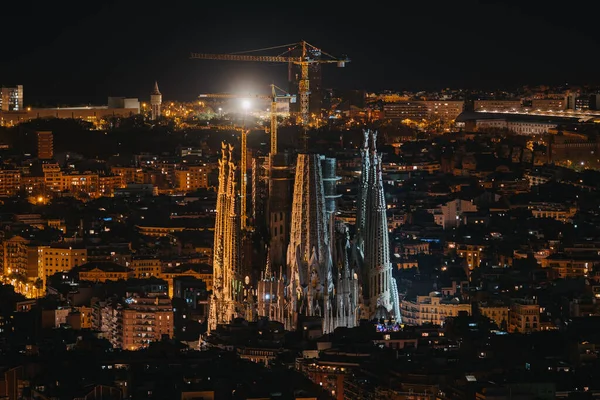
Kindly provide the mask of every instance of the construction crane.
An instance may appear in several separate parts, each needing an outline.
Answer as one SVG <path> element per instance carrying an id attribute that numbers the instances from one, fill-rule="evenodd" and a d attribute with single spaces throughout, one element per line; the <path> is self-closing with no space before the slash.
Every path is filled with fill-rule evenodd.
<path id="1" fill-rule="evenodd" d="M 299 121 L 306 131 L 309 123 L 309 96 L 310 92 L 309 77 L 309 66 L 315 64 L 335 63 L 339 67 L 345 67 L 345 63 L 350 61 L 347 57 L 341 58 L 334 57 L 318 48 L 304 41 L 301 42 L 266 48 L 235 53 L 225 54 L 191 53 L 191 59 L 204 59 L 238 61 L 266 62 L 275 63 L 285 63 L 299 65 L 301 68 L 301 76 L 298 83 L 298 91 L 300 103 Z M 286 47 L 287 49 L 284 53 L 274 56 L 241 54 L 246 53 L 277 49 Z M 290 55 L 294 52 L 299 52 L 299 55 Z M 329 58 L 321 58 L 324 56 Z"/>
<path id="2" fill-rule="evenodd" d="M 294 97 L 289 94 L 281 95 L 277 95 L 276 89 L 284 90 L 271 83 L 271 95 L 255 95 L 219 94 L 200 94 L 198 98 L 219 98 L 224 99 L 239 98 L 250 99 L 248 98 L 263 99 L 267 99 L 271 100 L 270 119 L 271 119 L 270 138 L 271 143 L 270 147 L 271 155 L 277 154 L 277 99 L 287 99 Z M 241 158 L 240 162 L 241 176 L 240 194 L 241 200 L 241 226 L 242 230 L 246 230 L 248 226 L 247 221 L 247 135 L 250 131 L 244 127 L 228 126 L 214 126 L 215 128 L 228 129 L 239 131 L 241 136 Z"/>
<path id="3" fill-rule="evenodd" d="M 270 117 L 270 151 L 271 155 L 277 154 L 278 145 L 277 136 L 277 114 L 276 112 L 278 99 L 292 99 L 294 96 L 287 93 L 282 89 L 271 83 L 271 95 L 252 94 L 242 95 L 224 93 L 208 94 L 200 94 L 198 98 L 208 98 L 229 99 L 233 98 L 256 99 L 267 99 L 271 100 Z M 277 89 L 285 93 L 284 95 L 278 95 L 275 90 Z"/>

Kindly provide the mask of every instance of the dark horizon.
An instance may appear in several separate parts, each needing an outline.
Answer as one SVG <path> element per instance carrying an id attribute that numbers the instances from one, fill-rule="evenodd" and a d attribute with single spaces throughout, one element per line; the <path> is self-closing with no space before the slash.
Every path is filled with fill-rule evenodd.
<path id="1" fill-rule="evenodd" d="M 38 1 L 6 5 L 6 12 L 5 32 L 21 32 L 29 39 L 5 40 L 0 59 L 0 86 L 24 85 L 25 103 L 103 104 L 109 96 L 136 97 L 146 101 L 156 79 L 165 100 L 192 101 L 200 93 L 223 92 L 268 93 L 270 82 L 286 88 L 287 65 L 189 59 L 191 52 L 226 53 L 257 49 L 305 40 L 335 56 L 347 55 L 352 61 L 342 70 L 330 65 L 323 68 L 323 88 L 373 90 L 433 90 L 445 88 L 508 90 L 525 85 L 599 84 L 597 69 L 598 56 L 592 50 L 597 48 L 598 38 L 594 31 L 594 13 L 578 14 L 578 10 L 561 8 L 537 1 L 522 4 L 512 1 L 466 1 L 459 4 L 440 2 L 422 4 L 408 3 L 396 15 L 392 6 L 357 10 L 328 5 L 310 6 L 299 9 L 261 4 L 210 4 L 204 6 L 186 1 L 171 1 L 168 8 L 154 9 L 137 0 L 123 4 L 110 0 L 98 5 L 68 1 L 59 6 Z"/>

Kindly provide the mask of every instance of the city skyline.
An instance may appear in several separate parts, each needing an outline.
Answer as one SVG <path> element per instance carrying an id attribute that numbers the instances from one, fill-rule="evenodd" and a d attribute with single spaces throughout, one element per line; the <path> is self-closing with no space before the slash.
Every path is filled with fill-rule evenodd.
<path id="1" fill-rule="evenodd" d="M 25 32 L 29 39 L 3 41 L 0 75 L 0 223 L 0 399 L 157 400 L 167 399 L 270 400 L 327 400 L 400 399 L 443 400 L 591 398 L 600 396 L 600 87 L 595 82 L 594 41 L 587 15 L 574 21 L 572 8 L 560 15 L 532 3 L 519 8 L 508 2 L 375 5 L 293 3 L 294 8 L 228 4 L 194 6 L 178 0 L 162 5 L 110 1 L 102 3 L 35 5 L 12 5 L 3 25 L 5 35 Z"/>
<path id="2" fill-rule="evenodd" d="M 188 2 L 172 2 L 168 8 L 149 8 L 136 1 L 120 4 L 109 1 L 99 5 L 83 5 L 68 1 L 57 7 L 38 2 L 8 5 L 8 14 L 18 17 L 6 19 L 5 30 L 27 32 L 32 41 L 7 40 L 0 58 L 0 84 L 7 86 L 23 84 L 27 92 L 27 103 L 100 103 L 110 96 L 148 98 L 154 82 L 158 81 L 165 99 L 192 100 L 200 93 L 236 91 L 268 93 L 268 84 L 287 85 L 287 67 L 283 64 L 257 63 L 236 63 L 189 59 L 190 52 L 227 53 L 257 49 L 305 40 L 335 56 L 347 55 L 351 61 L 344 70 L 329 66 L 323 68 L 323 86 L 344 89 L 385 90 L 452 88 L 501 88 L 526 84 L 596 84 L 595 59 L 588 51 L 597 45 L 590 13 L 580 15 L 573 9 L 556 9 L 537 1 L 520 4 L 512 1 L 410 4 L 404 5 L 400 13 L 386 12 L 385 7 L 373 9 L 353 9 L 332 5 L 308 6 L 301 8 L 266 5 L 195 5 Z M 587 62 L 576 61 L 581 53 Z"/>

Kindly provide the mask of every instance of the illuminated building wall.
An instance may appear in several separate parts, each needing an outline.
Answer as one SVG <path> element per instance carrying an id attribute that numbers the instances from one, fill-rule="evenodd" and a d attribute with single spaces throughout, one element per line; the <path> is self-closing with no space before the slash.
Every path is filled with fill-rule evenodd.
<path id="1" fill-rule="evenodd" d="M 114 195 L 115 190 L 120 188 L 124 188 L 125 186 L 124 180 L 122 176 L 118 175 L 108 175 L 104 176 L 99 176 L 98 185 L 98 196 L 110 196 Z"/>
<path id="2" fill-rule="evenodd" d="M 592 257 L 572 256 L 561 254 L 552 254 L 547 257 L 540 260 L 541 268 L 550 268 L 551 272 L 550 276 L 555 279 L 573 279 L 582 278 L 588 275 L 592 271 L 596 270 L 599 262 Z"/>
<path id="3" fill-rule="evenodd" d="M 59 164 L 55 163 L 42 164 L 42 169 L 44 177 L 44 183 L 46 188 L 51 191 L 58 191 L 62 190 L 62 173 Z"/>
<path id="4" fill-rule="evenodd" d="M 531 109 L 533 110 L 548 111 L 563 110 L 567 108 L 567 102 L 565 97 L 560 99 L 533 99 L 531 102 Z"/>
<path id="5" fill-rule="evenodd" d="M 533 218 L 551 218 L 561 222 L 566 223 L 577 214 L 577 207 L 567 205 L 558 203 L 538 203 L 536 204 L 530 204 L 528 207 L 531 211 Z"/>
<path id="6" fill-rule="evenodd" d="M 48 131 L 38 131 L 37 134 L 38 144 L 37 142 L 38 155 L 38 159 L 43 160 L 47 160 L 52 159 L 54 155 L 53 150 L 53 136 L 52 132 Z"/>
<path id="7" fill-rule="evenodd" d="M 582 166 L 593 166 L 597 167 L 600 163 L 600 157 L 597 156 L 600 154 L 600 140 L 588 140 L 588 138 L 579 138 L 575 135 L 567 134 L 560 135 L 552 134 L 549 137 L 549 148 L 550 148 L 548 160 L 551 163 L 560 163 L 568 165 L 577 165 L 578 163 Z"/>
<path id="8" fill-rule="evenodd" d="M 79 272 L 79 281 L 102 282 L 111 281 L 126 280 L 132 277 L 132 271 L 130 268 L 108 262 L 106 263 L 98 262 L 89 269 L 83 270 Z"/>
<path id="9" fill-rule="evenodd" d="M 25 277 L 27 276 L 28 262 L 28 246 L 29 241 L 20 236 L 15 236 L 4 241 L 3 246 L 4 255 L 3 256 L 4 276 L 10 276 L 16 274 Z"/>
<path id="10" fill-rule="evenodd" d="M 530 299 L 515 299 L 511 305 L 510 314 L 509 332 L 529 333 L 529 332 L 540 331 L 540 306 L 538 305 L 536 300 Z"/>
<path id="11" fill-rule="evenodd" d="M 21 186 L 21 172 L 18 170 L 7 169 L 5 170 L 0 170 L 0 196 L 12 196 L 16 195 L 19 190 Z"/>
<path id="12" fill-rule="evenodd" d="M 175 176 L 176 186 L 178 190 L 183 191 L 194 191 L 198 189 L 204 188 L 208 188 L 208 175 L 209 169 L 205 166 L 185 166 L 184 169 L 175 171 Z"/>
<path id="13" fill-rule="evenodd" d="M 198 268 L 191 268 L 187 269 L 179 268 L 177 271 L 165 270 L 158 275 L 158 278 L 162 279 L 167 282 L 168 286 L 168 294 L 172 299 L 174 292 L 174 279 L 180 277 L 192 277 L 196 279 L 204 281 L 206 285 L 207 291 L 213 291 L 213 275 L 212 271 L 205 271 Z"/>
<path id="14" fill-rule="evenodd" d="M 161 260 L 157 258 L 150 257 L 148 258 L 133 258 L 129 266 L 133 271 L 133 276 L 136 278 L 144 278 L 159 277 L 162 269 L 162 264 Z"/>
<path id="15" fill-rule="evenodd" d="M 481 258 L 485 250 L 485 246 L 474 244 L 464 244 L 456 243 L 456 254 L 460 257 L 465 259 L 469 270 L 472 270 L 479 267 L 481 262 Z"/>
<path id="16" fill-rule="evenodd" d="M 40 191 L 44 188 L 44 183 L 45 179 L 44 176 L 21 175 L 20 180 L 20 186 L 27 194 L 31 195 Z"/>
<path id="17" fill-rule="evenodd" d="M 475 111 L 497 111 L 514 110 L 518 110 L 521 108 L 522 104 L 521 100 L 475 100 L 473 106 Z"/>
<path id="18" fill-rule="evenodd" d="M 73 327 L 73 329 L 77 330 L 86 329 L 92 329 L 92 307 L 80 306 L 75 308 L 75 312 L 70 312 L 66 318 L 66 323 Z"/>
<path id="19" fill-rule="evenodd" d="M 533 134 L 545 134 L 547 133 L 558 125 L 555 123 L 542 122 L 526 121 L 507 121 L 507 128 L 512 131 L 518 134 L 532 135 Z"/>
<path id="20" fill-rule="evenodd" d="M 392 119 L 420 121 L 428 118 L 429 112 L 427 105 L 421 103 L 416 101 L 406 101 L 408 102 L 403 102 L 384 104 L 382 117 L 385 119 Z"/>
<path id="21" fill-rule="evenodd" d="M 145 178 L 144 169 L 137 167 L 118 167 L 114 166 L 116 167 L 111 167 L 111 171 L 113 174 L 122 176 L 124 184 L 134 183 L 139 184 L 146 183 Z"/>
<path id="22" fill-rule="evenodd" d="M 479 305 L 478 309 L 481 315 L 486 317 L 494 321 L 499 328 L 505 327 L 508 328 L 509 324 L 509 307 L 505 306 L 485 306 Z"/>
<path id="23" fill-rule="evenodd" d="M 173 309 L 170 298 L 164 297 L 150 297 L 145 297 L 133 298 L 133 302 L 129 302 L 128 307 L 122 310 L 122 328 L 117 331 L 117 336 L 121 336 L 121 348 L 128 350 L 135 350 L 146 347 L 152 342 L 161 340 L 163 334 L 169 338 L 173 338 Z"/>
<path id="24" fill-rule="evenodd" d="M 65 272 L 70 270 L 74 267 L 87 263 L 87 250 L 83 248 L 63 247 L 55 246 L 38 246 L 38 276 L 43 282 L 43 286 L 45 289 L 47 278 L 58 272 Z"/>
<path id="25" fill-rule="evenodd" d="M 463 112 L 464 106 L 464 101 L 453 101 L 431 100 L 419 101 L 419 103 L 427 107 L 429 119 L 436 119 L 438 118 L 443 121 L 450 121 L 455 119 Z"/>
<path id="26" fill-rule="evenodd" d="M 402 322 L 408 325 L 422 325 L 426 323 L 430 323 L 440 325 L 444 322 L 447 317 L 458 316 L 461 311 L 471 314 L 471 304 L 462 302 L 455 298 L 443 298 L 439 292 L 432 292 L 426 296 L 416 296 L 416 300 L 403 299 L 401 302 L 401 307 Z"/>
<path id="27" fill-rule="evenodd" d="M 464 106 L 464 101 L 423 100 L 407 100 L 388 103 L 383 105 L 383 112 L 380 118 L 387 119 L 398 119 L 403 120 L 407 119 L 415 121 L 432 120 L 450 121 L 455 119 L 462 113 Z"/>
<path id="28" fill-rule="evenodd" d="M 61 182 L 60 191 L 68 191 L 72 193 L 78 193 L 82 192 L 87 194 L 91 197 L 95 197 L 98 195 L 98 191 L 99 187 L 98 182 L 99 178 L 97 174 L 65 174 L 63 173 L 61 177 Z"/>
<path id="29" fill-rule="evenodd" d="M 0 125 L 5 126 L 11 126 L 34 119 L 41 118 L 58 118 L 67 119 L 71 118 L 84 120 L 92 123 L 97 122 L 104 118 L 113 117 L 129 117 L 140 113 L 139 109 L 133 108 L 109 108 L 106 106 L 88 106 L 86 107 L 43 108 L 39 109 L 30 109 L 15 111 L 0 111 Z"/>
<path id="30" fill-rule="evenodd" d="M 48 163 L 42 165 L 44 184 L 45 188 L 51 191 L 56 192 L 68 191 L 75 194 L 80 193 L 84 193 L 93 198 L 101 196 L 112 196 L 116 189 L 124 187 L 124 182 L 125 176 L 118 174 L 119 171 L 113 171 L 114 175 L 105 175 L 101 176 L 96 173 L 77 173 L 62 171 L 59 165 L 55 163 Z M 34 188 L 32 184 L 31 190 L 27 190 L 31 193 Z"/>

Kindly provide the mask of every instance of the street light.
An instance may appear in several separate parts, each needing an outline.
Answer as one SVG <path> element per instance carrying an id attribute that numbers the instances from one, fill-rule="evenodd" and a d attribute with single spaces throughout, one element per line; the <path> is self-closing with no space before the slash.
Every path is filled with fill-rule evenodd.
<path id="1" fill-rule="evenodd" d="M 245 130 L 246 124 L 246 118 L 249 107 L 250 109 L 251 104 L 249 100 L 243 100 L 242 103 L 242 109 L 244 110 L 243 115 L 243 127 Z"/>

